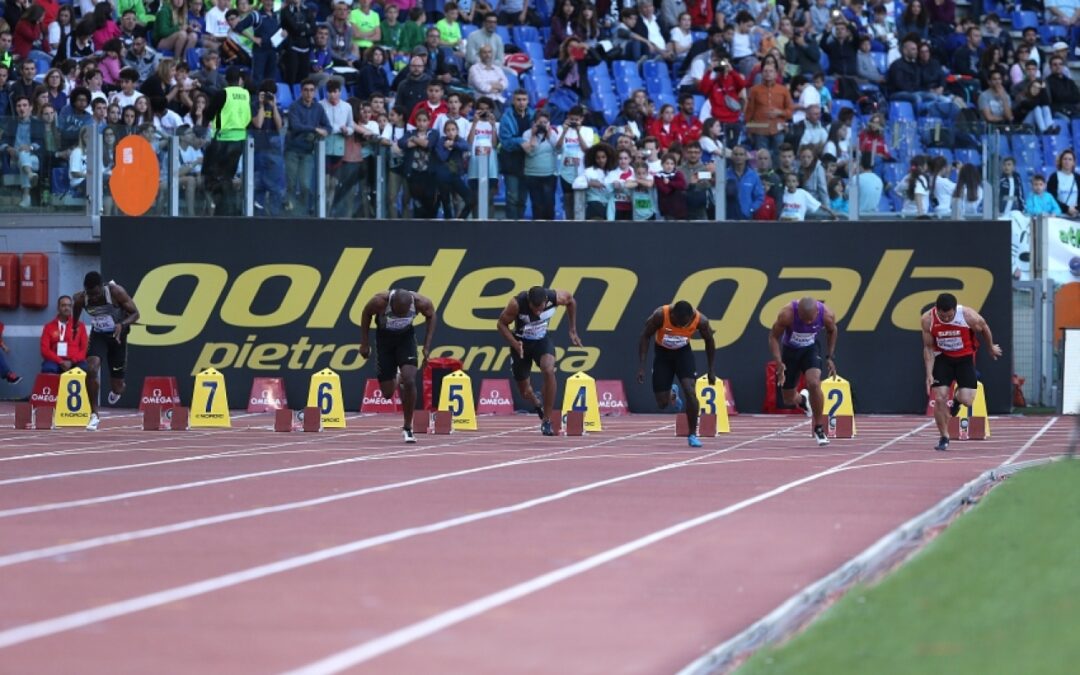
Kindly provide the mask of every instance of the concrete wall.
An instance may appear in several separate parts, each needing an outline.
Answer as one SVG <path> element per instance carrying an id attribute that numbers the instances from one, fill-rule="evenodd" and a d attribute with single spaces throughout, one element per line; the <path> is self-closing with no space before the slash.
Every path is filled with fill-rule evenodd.
<path id="1" fill-rule="evenodd" d="M 71 294 L 81 288 L 84 275 L 89 271 L 100 269 L 100 242 L 87 216 L 49 216 L 0 214 L 0 252 L 18 253 L 39 252 L 49 255 L 49 295 L 54 299 L 64 294 Z M 5 325 L 3 338 L 10 351 L 5 356 L 11 369 L 25 378 L 19 385 L 11 385 L 0 379 L 0 399 L 21 399 L 29 396 L 36 373 L 40 371 L 41 358 L 38 345 L 43 324 L 55 316 L 55 305 L 42 310 L 21 308 L 0 310 L 0 319 Z"/>

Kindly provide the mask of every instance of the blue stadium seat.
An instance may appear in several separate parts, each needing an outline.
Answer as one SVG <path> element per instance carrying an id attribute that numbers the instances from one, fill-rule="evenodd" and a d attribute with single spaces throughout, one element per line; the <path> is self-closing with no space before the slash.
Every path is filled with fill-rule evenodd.
<path id="1" fill-rule="evenodd" d="M 547 70 L 547 62 L 544 57 L 544 50 L 543 45 L 538 42 L 524 42 L 524 51 L 529 56 L 533 63 L 534 70 L 538 68 Z"/>
<path id="2" fill-rule="evenodd" d="M 1040 25 L 1037 30 L 1042 42 L 1049 45 L 1059 40 L 1066 40 L 1068 35 L 1068 29 L 1064 26 L 1056 25 Z"/>
<path id="3" fill-rule="evenodd" d="M 1012 140 L 1013 151 L 1017 164 L 1029 167 L 1040 167 L 1043 163 L 1043 153 L 1039 137 L 1034 135 L 1015 135 Z"/>
<path id="4" fill-rule="evenodd" d="M 1017 31 L 1022 31 L 1027 28 L 1038 28 L 1039 24 L 1039 19 L 1037 13 L 1033 11 L 1013 11 L 1011 19 L 1012 30 Z"/>
<path id="5" fill-rule="evenodd" d="M 509 70 L 504 69 L 508 82 L 507 91 L 511 93 L 522 87 L 521 83 L 517 74 Z"/>
<path id="6" fill-rule="evenodd" d="M 290 106 L 294 99 L 291 88 L 286 84 L 278 81 L 277 86 L 277 92 L 276 96 L 278 105 L 281 110 L 284 111 Z"/>
<path id="7" fill-rule="evenodd" d="M 823 49 L 820 53 L 819 63 L 823 71 L 828 72 L 830 64 L 829 58 Z"/>
<path id="8" fill-rule="evenodd" d="M 553 79 L 542 66 L 538 67 L 534 65 L 534 67 L 529 73 L 531 79 L 535 87 L 538 98 L 545 99 L 549 96 L 553 86 Z"/>
<path id="9" fill-rule="evenodd" d="M 502 38 L 504 45 L 515 44 L 511 38 L 511 35 L 509 30 L 506 26 L 500 25 L 496 29 L 496 33 Z"/>
<path id="10" fill-rule="evenodd" d="M 834 120 L 838 115 L 841 109 L 847 109 L 856 110 L 855 105 L 851 100 L 837 98 L 833 100 L 830 113 Z"/>
<path id="11" fill-rule="evenodd" d="M 695 94 L 694 97 L 694 112 L 696 116 L 699 116 L 706 99 L 703 95 Z"/>
<path id="12" fill-rule="evenodd" d="M 1047 164 L 1056 164 L 1057 158 L 1060 153 L 1067 149 L 1071 149 L 1073 146 L 1068 127 L 1063 125 L 1061 133 L 1052 136 L 1046 135 L 1042 136 L 1044 162 Z"/>
<path id="13" fill-rule="evenodd" d="M 927 148 L 926 152 L 930 157 L 939 156 L 943 157 L 951 163 L 954 161 L 953 151 L 949 148 L 937 147 Z"/>
<path id="14" fill-rule="evenodd" d="M 548 0 L 535 0 L 532 5 L 545 24 L 550 24 L 553 11 L 553 6 L 555 3 Z"/>
<path id="15" fill-rule="evenodd" d="M 512 35 L 514 39 L 514 43 L 520 46 L 529 42 L 540 42 L 540 37 L 539 32 L 534 26 L 514 26 L 512 30 Z"/>
<path id="16" fill-rule="evenodd" d="M 881 74 L 885 74 L 887 69 L 887 54 L 883 52 L 873 52 L 872 55 L 873 59 L 878 70 Z"/>
<path id="17" fill-rule="evenodd" d="M 913 108 L 911 103 L 904 101 L 893 101 L 889 103 L 888 119 L 890 122 L 903 121 L 912 121 L 916 120 Z"/>
<path id="18" fill-rule="evenodd" d="M 467 40 L 469 36 L 479 28 L 479 27 L 474 24 L 461 24 L 461 28 L 462 38 Z"/>
<path id="19" fill-rule="evenodd" d="M 894 209 L 894 205 L 891 197 L 885 192 L 883 192 L 877 208 L 877 212 L 882 213 L 891 213 Z"/>
<path id="20" fill-rule="evenodd" d="M 594 88 L 601 87 L 611 89 L 612 85 L 611 77 L 606 65 L 602 63 L 601 64 L 587 68 L 587 77 L 590 83 Z"/>
<path id="21" fill-rule="evenodd" d="M 637 89 L 645 89 L 644 84 L 638 72 L 637 65 L 634 61 L 614 61 L 612 64 L 612 80 L 618 93 L 624 98 L 629 98 L 633 91 Z"/>
<path id="22" fill-rule="evenodd" d="M 977 166 L 982 166 L 982 160 L 981 153 L 979 150 L 971 149 L 957 149 L 954 153 L 956 160 L 967 164 L 971 164 Z"/>

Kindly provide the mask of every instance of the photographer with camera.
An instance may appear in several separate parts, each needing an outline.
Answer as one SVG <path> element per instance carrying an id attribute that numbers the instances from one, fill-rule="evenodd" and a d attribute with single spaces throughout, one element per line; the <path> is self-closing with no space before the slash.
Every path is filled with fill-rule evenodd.
<path id="1" fill-rule="evenodd" d="M 524 168 L 524 179 L 532 205 L 532 220 L 554 220 L 556 157 L 556 135 L 550 124 L 550 120 L 547 112 L 541 111 L 536 114 L 531 127 L 523 133 L 522 149 L 525 153 Z"/>
<path id="2" fill-rule="evenodd" d="M 284 163 L 281 134 L 285 124 L 276 100 L 276 82 L 272 79 L 264 79 L 259 86 L 257 101 L 251 124 L 254 143 L 254 179 L 255 183 L 254 200 L 257 208 L 262 204 L 262 214 L 268 216 L 279 216 L 282 212 L 282 195 L 285 189 Z"/>
<path id="3" fill-rule="evenodd" d="M 574 106 L 568 113 L 564 124 L 559 131 L 555 149 L 558 154 L 557 171 L 562 188 L 566 218 L 572 218 L 574 213 L 574 195 L 572 186 L 574 182 L 584 171 L 584 158 L 587 150 L 599 142 L 598 136 L 591 128 L 582 126 L 586 113 L 582 106 Z"/>
<path id="4" fill-rule="evenodd" d="M 745 104 L 747 82 L 720 50 L 714 50 L 711 62 L 711 67 L 704 75 L 699 84 L 699 89 L 709 100 L 712 117 L 720 121 L 723 129 L 723 143 L 725 147 L 733 147 L 737 144 L 742 132 L 741 125 L 741 117 Z"/>

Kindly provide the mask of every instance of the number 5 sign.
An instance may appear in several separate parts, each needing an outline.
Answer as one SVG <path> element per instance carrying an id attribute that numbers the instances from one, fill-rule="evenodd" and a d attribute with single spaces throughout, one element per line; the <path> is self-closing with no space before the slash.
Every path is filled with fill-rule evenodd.
<path id="1" fill-rule="evenodd" d="M 91 414 L 89 398 L 85 387 L 86 373 L 79 368 L 75 367 L 62 374 L 59 380 L 59 390 L 56 395 L 56 411 L 54 423 L 56 427 L 84 427 L 89 423 Z"/>
<path id="2" fill-rule="evenodd" d="M 467 430 L 472 431 L 478 429 L 477 424 L 471 379 L 465 372 L 459 370 L 446 375 L 442 380 L 438 410 L 443 411 L 450 411 L 452 419 L 452 428 L 456 431 Z"/>
<path id="3" fill-rule="evenodd" d="M 310 380 L 308 402 L 308 407 L 318 407 L 320 414 L 323 428 L 346 428 L 340 376 L 331 369 L 327 368 L 313 374 Z"/>

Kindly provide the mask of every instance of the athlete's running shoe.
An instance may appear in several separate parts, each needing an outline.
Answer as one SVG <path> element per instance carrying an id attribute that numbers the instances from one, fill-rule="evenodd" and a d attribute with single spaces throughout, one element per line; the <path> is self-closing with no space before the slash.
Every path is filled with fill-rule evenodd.
<path id="1" fill-rule="evenodd" d="M 85 428 L 89 431 L 97 431 L 99 426 L 100 420 L 98 415 L 92 412 L 89 422 Z"/>
<path id="2" fill-rule="evenodd" d="M 119 401 L 122 395 L 111 391 L 108 394 L 107 398 L 109 405 L 115 406 Z"/>
<path id="3" fill-rule="evenodd" d="M 541 433 L 545 436 L 555 436 L 555 433 L 553 429 L 552 424 L 550 420 L 544 420 L 541 425 Z"/>
<path id="4" fill-rule="evenodd" d="M 934 448 L 935 450 L 940 451 L 947 451 L 949 446 L 950 440 L 947 436 L 941 436 L 938 443 Z"/>
<path id="5" fill-rule="evenodd" d="M 685 403 L 681 395 L 680 390 L 678 385 L 672 385 L 671 390 L 672 395 L 671 399 L 675 412 L 682 412 L 685 407 Z"/>
<path id="6" fill-rule="evenodd" d="M 951 416 L 956 417 L 960 414 L 962 403 L 954 399 L 951 404 L 949 410 Z"/>
<path id="7" fill-rule="evenodd" d="M 539 405 L 534 408 L 534 411 L 542 421 L 545 419 L 543 405 Z"/>
<path id="8" fill-rule="evenodd" d="M 816 442 L 820 446 L 827 446 L 830 442 L 822 426 L 817 424 L 814 429 L 814 434 Z"/>
<path id="9" fill-rule="evenodd" d="M 696 434 L 690 434 L 688 437 L 688 444 L 690 447 L 699 448 L 703 446 L 701 442 Z"/>
<path id="10" fill-rule="evenodd" d="M 813 416 L 812 409 L 809 398 L 809 390 L 804 388 L 799 392 L 800 400 L 798 406 L 804 411 L 805 415 L 809 418 Z"/>
<path id="11" fill-rule="evenodd" d="M 412 444 L 417 442 L 416 438 L 412 429 L 410 428 L 403 428 L 403 438 L 404 442 Z"/>

